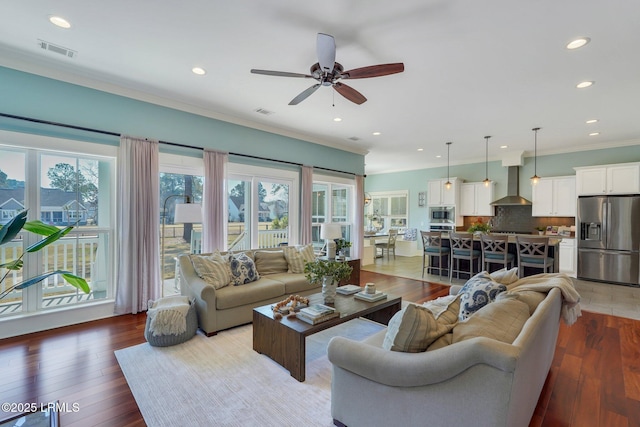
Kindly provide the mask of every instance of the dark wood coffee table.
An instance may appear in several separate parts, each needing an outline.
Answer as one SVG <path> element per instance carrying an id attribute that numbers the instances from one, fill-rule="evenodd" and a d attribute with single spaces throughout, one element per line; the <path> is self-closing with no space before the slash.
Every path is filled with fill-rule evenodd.
<path id="1" fill-rule="evenodd" d="M 375 302 L 368 302 L 355 299 L 353 295 L 342 295 L 338 294 L 333 305 L 340 313 L 340 317 L 336 318 L 314 325 L 309 324 L 296 318 L 289 318 L 285 316 L 277 320 L 273 318 L 272 304 L 253 309 L 253 349 L 259 353 L 266 355 L 288 370 L 293 377 L 302 383 L 305 379 L 305 367 L 306 337 L 313 334 L 356 318 L 363 317 L 386 325 L 394 314 L 401 309 L 401 297 L 388 294 L 387 299 Z M 324 303 L 321 294 L 310 295 L 310 304 Z"/>

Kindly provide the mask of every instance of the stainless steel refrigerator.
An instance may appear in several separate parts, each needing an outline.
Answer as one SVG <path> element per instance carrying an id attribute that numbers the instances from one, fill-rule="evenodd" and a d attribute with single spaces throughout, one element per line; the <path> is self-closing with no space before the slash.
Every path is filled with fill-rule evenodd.
<path id="1" fill-rule="evenodd" d="M 578 202 L 578 260 L 578 266 L 577 277 L 583 279 L 609 282 L 639 286 L 640 282 L 640 196 L 599 196 L 579 197 Z"/>

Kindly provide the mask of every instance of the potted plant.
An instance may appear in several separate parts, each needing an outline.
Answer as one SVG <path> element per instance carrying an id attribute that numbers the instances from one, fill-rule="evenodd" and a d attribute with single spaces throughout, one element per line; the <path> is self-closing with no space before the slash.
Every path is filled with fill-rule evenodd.
<path id="1" fill-rule="evenodd" d="M 0 246 L 7 244 L 13 240 L 23 229 L 32 233 L 45 236 L 45 238 L 26 248 L 23 252 L 17 259 L 0 264 L 0 268 L 7 269 L 6 273 L 0 278 L 0 284 L 4 283 L 10 272 L 11 271 L 21 270 L 23 266 L 23 258 L 26 253 L 32 253 L 40 250 L 68 234 L 73 228 L 73 226 L 69 226 L 62 229 L 54 226 L 45 224 L 40 221 L 27 221 L 27 210 L 23 210 L 16 215 L 6 224 L 0 228 Z M 58 274 L 67 282 L 71 285 L 87 293 L 91 292 L 89 286 L 85 279 L 75 275 L 68 271 L 62 270 L 55 270 L 23 281 L 14 285 L 4 290 L 0 295 L 0 299 L 4 298 L 8 294 L 15 290 L 21 290 L 40 282 L 48 277 Z"/>
<path id="2" fill-rule="evenodd" d="M 344 249 L 347 249 L 351 247 L 351 242 L 345 240 L 345 239 L 341 238 L 335 240 L 336 246 L 336 252 L 339 254 L 340 258 L 344 258 L 346 254 Z"/>
<path id="3" fill-rule="evenodd" d="M 546 229 L 545 227 L 541 226 L 537 226 L 536 229 L 537 230 L 539 235 L 543 235 Z"/>
<path id="4" fill-rule="evenodd" d="M 342 280 L 350 276 L 353 270 L 351 266 L 346 262 L 331 260 L 316 259 L 315 261 L 306 263 L 304 271 L 307 279 L 311 283 L 322 283 L 322 292 L 325 303 L 331 303 L 335 302 L 336 291 L 338 283 Z"/>
<path id="5" fill-rule="evenodd" d="M 468 232 L 478 234 L 484 234 L 488 233 L 491 229 L 490 225 L 488 223 L 484 223 L 483 219 L 480 217 L 478 217 L 476 222 L 473 222 L 470 227 L 469 226 Z"/>

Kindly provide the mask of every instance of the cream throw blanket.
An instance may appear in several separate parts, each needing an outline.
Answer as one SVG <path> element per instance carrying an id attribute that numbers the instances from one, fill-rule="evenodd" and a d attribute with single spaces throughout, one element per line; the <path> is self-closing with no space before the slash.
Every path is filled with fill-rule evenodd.
<path id="1" fill-rule="evenodd" d="M 149 330 L 153 336 L 166 335 L 178 335 L 186 332 L 186 317 L 190 306 L 188 297 L 184 296 L 172 296 L 165 297 L 155 301 L 150 301 L 148 307 L 147 315 L 150 319 Z"/>
<path id="2" fill-rule="evenodd" d="M 547 292 L 556 287 L 561 291 L 563 299 L 561 313 L 563 319 L 568 326 L 574 324 L 581 315 L 580 300 L 580 296 L 576 290 L 570 277 L 562 273 L 545 273 L 523 278 L 508 286 L 508 292 L 528 291 Z"/>

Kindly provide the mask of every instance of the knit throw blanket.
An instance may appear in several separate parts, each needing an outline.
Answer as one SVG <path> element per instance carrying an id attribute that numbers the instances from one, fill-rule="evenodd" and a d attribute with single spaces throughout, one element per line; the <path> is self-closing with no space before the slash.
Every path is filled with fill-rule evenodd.
<path id="1" fill-rule="evenodd" d="M 150 319 L 149 330 L 153 336 L 168 335 L 178 335 L 186 332 L 186 317 L 190 306 L 188 297 L 182 296 L 165 297 L 155 301 L 150 301 L 147 315 Z"/>
<path id="2" fill-rule="evenodd" d="M 570 277 L 562 273 L 545 273 L 523 278 L 515 282 L 509 286 L 509 292 L 527 291 L 548 292 L 554 288 L 558 288 L 561 292 L 563 298 L 561 313 L 564 322 L 568 325 L 574 324 L 581 315 L 580 300 L 580 296 L 576 290 Z"/>

